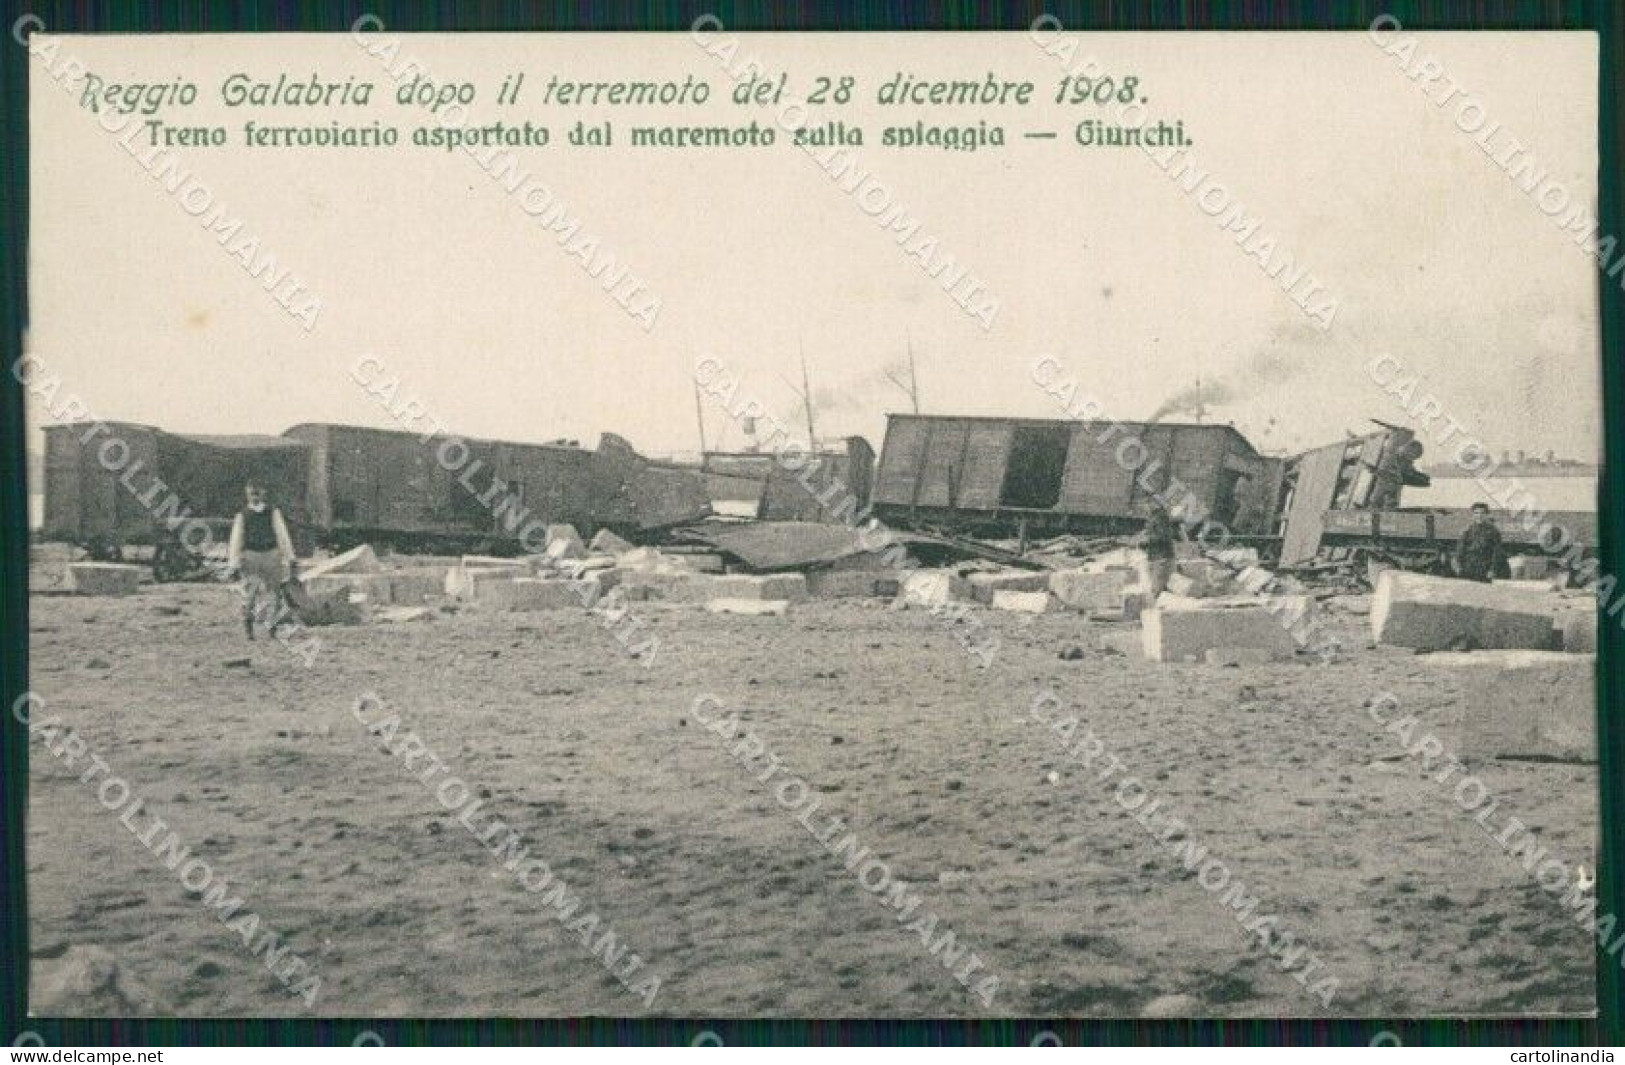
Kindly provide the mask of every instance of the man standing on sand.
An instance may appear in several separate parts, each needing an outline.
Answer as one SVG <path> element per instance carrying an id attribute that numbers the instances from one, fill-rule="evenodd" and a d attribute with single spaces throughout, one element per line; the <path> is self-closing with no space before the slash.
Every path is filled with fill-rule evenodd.
<path id="1" fill-rule="evenodd" d="M 1455 560 L 1456 573 L 1460 578 L 1487 583 L 1496 577 L 1511 577 L 1501 534 L 1490 518 L 1490 508 L 1486 502 L 1474 502 L 1471 507 L 1473 520 L 1458 542 Z"/>
<path id="2" fill-rule="evenodd" d="M 296 558 L 292 540 L 280 510 L 268 504 L 264 487 L 252 481 L 245 486 L 246 506 L 236 514 L 230 535 L 228 560 L 231 571 L 239 575 L 243 583 L 245 632 L 249 640 L 254 639 L 254 622 L 257 605 L 262 599 L 267 603 L 270 633 L 275 636 L 283 582 L 291 579 Z"/>
<path id="3" fill-rule="evenodd" d="M 1145 562 L 1141 577 L 1145 591 L 1152 602 L 1165 590 L 1175 565 L 1174 543 L 1176 536 L 1175 524 L 1161 500 L 1154 500 L 1147 505 L 1147 515 L 1144 527 L 1139 537 L 1139 543 L 1145 555 Z"/>

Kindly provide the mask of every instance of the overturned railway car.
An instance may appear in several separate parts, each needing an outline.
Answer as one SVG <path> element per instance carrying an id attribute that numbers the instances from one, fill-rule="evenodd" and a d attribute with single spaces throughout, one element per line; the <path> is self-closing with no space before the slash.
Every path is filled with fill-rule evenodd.
<path id="1" fill-rule="evenodd" d="M 964 531 L 1105 534 L 1129 533 L 1142 526 L 1145 504 L 1175 482 L 1211 516 L 1239 535 L 1270 535 L 1283 472 L 1284 460 L 1262 456 L 1231 426 L 1215 424 L 1122 423 L 967 416 L 939 416 L 890 414 L 871 496 L 875 515 L 888 523 L 912 527 L 952 526 Z"/>
<path id="2" fill-rule="evenodd" d="M 155 573 L 164 578 L 190 567 L 180 544 L 203 539 L 187 530 L 206 527 L 212 540 L 222 543 L 233 515 L 242 505 L 244 483 L 252 479 L 264 485 L 297 530 L 305 526 L 307 451 L 299 442 L 278 436 L 223 436 L 176 434 L 133 422 L 68 423 L 44 428 L 44 496 L 42 537 L 82 545 L 94 558 L 121 559 L 128 545 L 152 546 Z"/>

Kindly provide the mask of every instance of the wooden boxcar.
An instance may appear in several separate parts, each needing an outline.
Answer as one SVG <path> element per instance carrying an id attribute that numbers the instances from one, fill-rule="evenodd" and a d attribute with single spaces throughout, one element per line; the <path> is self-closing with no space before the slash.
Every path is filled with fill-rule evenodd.
<path id="1" fill-rule="evenodd" d="M 1382 429 L 1297 454 L 1286 461 L 1277 512 L 1277 531 L 1281 538 L 1279 562 L 1285 566 L 1307 562 L 1320 554 L 1329 512 L 1396 509 L 1400 505 L 1402 488 L 1427 486 L 1431 479 L 1415 465 L 1424 449 L 1411 430 L 1385 424 Z"/>
<path id="2" fill-rule="evenodd" d="M 326 543 L 337 550 L 365 542 L 402 549 L 493 550 L 518 536 L 495 510 L 496 500 L 512 497 L 518 506 L 545 523 L 591 524 L 594 516 L 594 488 L 591 452 L 569 445 L 532 445 L 458 437 L 425 438 L 410 432 L 308 422 L 288 429 L 284 435 L 308 447 L 307 508 L 312 523 L 323 530 Z"/>
<path id="3" fill-rule="evenodd" d="M 276 436 L 209 436 L 174 434 L 141 424 L 108 422 L 99 430 L 88 422 L 44 427 L 43 538 L 79 544 L 99 558 L 121 558 L 125 545 L 153 545 L 161 550 L 173 547 L 186 517 L 205 520 L 215 538 L 223 541 L 230 519 L 243 504 L 243 486 L 250 479 L 262 483 L 296 528 L 303 525 L 307 452 L 299 442 Z"/>
<path id="4" fill-rule="evenodd" d="M 890 523 L 906 525 L 952 525 L 969 530 L 1026 530 L 1109 534 L 1133 531 L 1143 524 L 1143 505 L 1174 478 L 1217 520 L 1239 535 L 1270 534 L 1284 460 L 1259 455 L 1234 427 L 1220 424 L 1117 423 L 965 416 L 937 416 L 890 414 L 872 494 L 875 515 Z"/>

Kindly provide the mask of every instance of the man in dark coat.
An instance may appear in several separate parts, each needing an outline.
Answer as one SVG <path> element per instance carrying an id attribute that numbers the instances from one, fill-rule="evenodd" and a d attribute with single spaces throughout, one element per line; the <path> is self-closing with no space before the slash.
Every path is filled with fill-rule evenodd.
<path id="1" fill-rule="evenodd" d="M 1462 578 L 1486 583 L 1497 577 L 1510 577 L 1510 572 L 1501 535 L 1490 518 L 1490 511 L 1487 503 L 1479 502 L 1472 505 L 1473 520 L 1458 542 L 1455 561 L 1457 575 Z"/>
<path id="2" fill-rule="evenodd" d="M 1145 523 L 1138 539 L 1146 559 L 1141 576 L 1141 583 L 1152 601 L 1165 590 L 1175 564 L 1175 540 L 1178 535 L 1174 520 L 1159 499 L 1148 503 Z"/>

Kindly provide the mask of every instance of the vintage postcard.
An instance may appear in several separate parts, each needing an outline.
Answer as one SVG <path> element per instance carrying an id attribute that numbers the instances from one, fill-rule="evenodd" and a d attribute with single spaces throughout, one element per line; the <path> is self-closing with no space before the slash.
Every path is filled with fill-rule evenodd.
<path id="1" fill-rule="evenodd" d="M 1598 37 L 1576 32 L 1417 33 L 1391 17 L 1342 33 L 1084 33 L 1048 16 L 1015 33 L 744 33 L 709 15 L 680 33 L 407 34 L 370 15 L 339 34 L 81 35 L 22 20 L 9 43 L 29 64 L 29 322 L 24 359 L 31 515 L 29 695 L 11 709 L 30 731 L 27 867 L 31 1010 L 40 1016 L 647 1017 L 1360 1017 L 1593 1015 L 1597 965 L 1625 943 L 1598 897 L 1597 643 L 1621 601 L 1598 559 L 1597 495 L 1602 449 L 1598 286 L 1619 283 L 1618 246 L 1598 225 Z"/>

